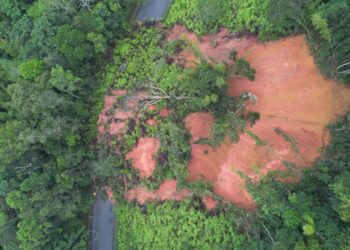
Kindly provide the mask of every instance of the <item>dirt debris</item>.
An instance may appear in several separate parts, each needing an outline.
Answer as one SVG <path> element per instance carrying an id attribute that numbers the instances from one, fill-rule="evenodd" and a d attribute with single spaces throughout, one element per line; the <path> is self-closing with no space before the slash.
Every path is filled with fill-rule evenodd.
<path id="1" fill-rule="evenodd" d="M 257 98 L 256 104 L 248 104 L 245 112 L 257 112 L 261 115 L 259 120 L 240 135 L 238 143 L 233 143 L 227 138 L 218 147 L 214 148 L 206 144 L 194 144 L 199 139 L 210 138 L 210 131 L 215 121 L 212 114 L 200 112 L 191 114 L 184 120 L 185 126 L 191 135 L 191 158 L 188 168 L 188 181 L 206 180 L 214 186 L 214 192 L 225 200 L 246 209 L 254 209 L 256 206 L 251 195 L 247 190 L 245 178 L 250 178 L 254 183 L 270 172 L 276 170 L 292 172 L 299 178 L 302 169 L 311 166 L 319 157 L 322 149 L 329 144 L 330 138 L 327 125 L 348 111 L 350 106 L 350 90 L 333 80 L 324 78 L 317 69 L 304 37 L 300 36 L 290 37 L 278 41 L 259 43 L 255 37 L 244 37 L 240 38 L 230 37 L 227 30 L 223 29 L 216 35 L 198 37 L 181 26 L 176 26 L 169 32 L 168 41 L 176 39 L 186 39 L 196 44 L 206 58 L 211 62 L 228 62 L 231 51 L 237 51 L 239 57 L 244 57 L 256 71 L 256 80 L 252 82 L 242 78 L 236 77 L 229 80 L 229 95 L 234 96 L 239 96 L 243 93 L 253 93 Z M 136 200 L 141 204 L 158 199 L 163 200 L 180 200 L 191 195 L 189 190 L 177 191 L 175 180 L 167 180 L 160 187 L 159 191 L 150 192 L 141 186 L 130 190 L 125 195 L 128 200 Z M 153 139 L 148 137 L 149 143 L 141 141 L 133 151 L 128 154 L 128 158 L 140 163 L 134 164 L 140 171 L 141 176 L 146 177 L 151 176 L 155 166 L 153 156 L 160 144 Z M 188 49 L 176 56 L 175 61 L 182 61 L 185 66 L 194 67 L 199 61 Z M 209 210 L 214 206 L 208 197 L 202 197 L 203 202 Z M 104 111 L 110 108 L 112 101 L 107 98 Z M 256 140 L 251 135 L 255 136 L 265 143 L 259 146 Z M 119 125 L 112 132 L 123 130 L 123 126 Z M 152 166 L 146 166 L 150 161 Z M 100 120 L 105 121 L 103 115 Z"/>

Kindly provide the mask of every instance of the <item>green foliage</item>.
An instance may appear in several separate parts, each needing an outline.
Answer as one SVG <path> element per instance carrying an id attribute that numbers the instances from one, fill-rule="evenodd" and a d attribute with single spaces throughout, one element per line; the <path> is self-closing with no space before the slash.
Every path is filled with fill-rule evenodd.
<path id="1" fill-rule="evenodd" d="M 237 133 L 245 127 L 245 116 L 239 112 L 244 105 L 244 98 L 233 99 L 227 96 L 226 81 L 230 74 L 238 74 L 254 80 L 254 70 L 233 52 L 230 58 L 235 62 L 234 67 L 224 64 L 209 64 L 197 53 L 202 62 L 195 69 L 183 69 L 181 65 L 172 64 L 171 57 L 186 46 L 196 52 L 195 45 L 178 41 L 172 44 L 163 44 L 164 33 L 159 29 L 144 29 L 130 38 L 118 39 L 131 31 L 127 18 L 135 1 L 113 0 L 90 1 L 90 7 L 82 7 L 78 1 L 49 1 L 1 0 L 0 5 L 0 156 L 0 249 L 86 249 L 88 240 L 86 222 L 91 200 L 91 175 L 105 182 L 111 176 L 117 185 L 126 180 L 128 188 L 143 182 L 136 178 L 138 174 L 120 157 L 115 157 L 106 148 L 91 152 L 96 125 L 95 105 L 102 92 L 108 87 L 114 87 L 151 92 L 150 86 L 157 88 L 164 98 L 155 104 L 159 107 L 171 107 L 175 114 L 159 124 L 157 129 L 145 128 L 144 121 L 121 140 L 112 140 L 124 154 L 134 145 L 140 136 L 145 135 L 160 138 L 162 147 L 157 156 L 157 170 L 154 178 L 147 185 L 154 187 L 166 178 L 177 178 L 181 187 L 185 186 L 186 168 L 189 155 L 188 136 L 181 123 L 185 115 L 194 111 L 211 111 L 216 117 L 216 123 L 212 132 L 218 144 L 227 133 L 233 141 L 237 139 Z M 190 249 L 230 249 L 234 248 L 277 249 L 346 249 L 349 245 L 349 148 L 349 117 L 331 126 L 333 139 L 325 157 L 316 162 L 315 169 L 307 171 L 299 184 L 275 182 L 271 176 L 264 180 L 255 192 L 258 211 L 237 216 L 224 206 L 219 214 L 211 216 L 189 201 L 179 204 L 167 202 L 161 205 L 151 205 L 141 208 L 121 204 L 118 208 L 117 240 L 119 248 Z M 271 38 L 305 31 L 311 40 L 319 64 L 325 73 L 347 82 L 349 78 L 349 4 L 347 0 L 300 0 L 296 1 L 254 0 L 216 0 L 175 0 L 165 21 L 168 26 L 179 22 L 199 34 L 216 31 L 220 27 L 228 27 L 230 31 L 258 33 L 260 38 Z M 117 39 L 117 46 L 114 52 L 114 62 L 109 66 L 105 77 L 100 77 L 99 71 L 108 59 L 109 49 Z M 197 193 L 206 192 L 211 188 L 205 183 L 197 183 L 190 187 Z M 282 131 L 275 131 L 291 144 L 292 149 L 297 152 L 295 140 Z M 259 116 L 253 114 L 249 122 L 254 123 Z M 255 135 L 250 134 L 257 144 L 262 142 Z M 247 239 L 237 233 L 236 224 Z M 106 81 L 105 85 L 97 87 L 99 81 Z M 117 191 L 123 193 L 122 187 Z"/>
<path id="2" fill-rule="evenodd" d="M 318 13 L 314 13 L 311 18 L 312 23 L 315 28 L 319 31 L 321 37 L 330 43 L 332 35 L 328 26 L 327 20 L 326 20 Z"/>
<path id="3" fill-rule="evenodd" d="M 82 84 L 81 85 L 81 80 L 80 78 L 73 75 L 72 71 L 69 70 L 65 71 L 61 66 L 57 66 L 51 69 L 51 78 L 49 82 L 53 87 L 59 91 L 61 91 L 70 95 L 73 97 L 78 97 L 73 94 L 73 93 L 79 91 Z"/>
<path id="4" fill-rule="evenodd" d="M 312 42 L 314 52 L 319 66 L 323 73 L 327 76 L 335 77 L 347 84 L 349 84 L 350 74 L 350 42 L 348 38 L 350 34 L 348 27 L 350 20 L 350 2 L 343 0 L 332 0 L 320 6 L 316 14 L 320 15 L 321 19 L 316 28 L 319 32 L 322 40 L 314 39 Z"/>
<path id="5" fill-rule="evenodd" d="M 254 140 L 255 140 L 256 145 L 258 146 L 262 146 L 267 144 L 267 143 L 251 131 L 247 130 L 246 133 Z"/>
<path id="6" fill-rule="evenodd" d="M 162 51 L 159 46 L 162 35 L 161 31 L 157 29 L 143 29 L 132 38 L 127 38 L 118 43 L 114 52 L 114 65 L 111 65 L 108 69 L 106 79 L 108 86 L 112 86 L 117 88 L 136 89 L 141 87 L 150 81 L 150 79 L 157 81 L 163 78 L 168 71 L 164 61 L 161 59 L 162 55 Z"/>
<path id="7" fill-rule="evenodd" d="M 38 18 L 42 15 L 45 10 L 45 6 L 42 0 L 37 0 L 28 8 L 27 12 L 28 16 L 34 18 Z"/>
<path id="8" fill-rule="evenodd" d="M 7 73 L 3 70 L 1 66 L 0 67 L 0 124 L 5 122 L 8 118 L 9 114 L 8 113 L 8 108 L 9 104 L 8 103 L 10 100 L 10 96 L 7 91 L 7 89 L 8 85 L 12 82 L 7 78 L 9 78 Z"/>
<path id="9" fill-rule="evenodd" d="M 211 131 L 211 135 L 213 139 L 210 143 L 214 146 L 216 146 L 220 144 L 224 139 L 227 135 L 231 140 L 231 141 L 236 142 L 239 140 L 239 133 L 241 133 L 244 129 L 246 125 L 245 120 L 237 114 L 231 111 L 227 113 L 226 112 L 225 116 L 218 116 Z"/>
<path id="10" fill-rule="evenodd" d="M 184 25 L 197 34 L 203 34 L 217 31 L 221 27 L 225 27 L 233 31 L 241 32 L 247 30 L 251 32 L 255 32 L 261 30 L 263 35 L 270 30 L 271 23 L 268 22 L 267 17 L 267 13 L 269 6 L 269 0 L 251 0 L 247 1 L 239 0 L 240 1 L 226 0 L 213 1 L 203 0 L 190 1 L 186 0 L 176 0 L 172 5 L 165 21 L 166 25 L 170 26 L 179 23 Z"/>
<path id="11" fill-rule="evenodd" d="M 249 1 L 241 0 L 232 1 L 234 5 L 235 12 L 235 16 L 233 21 L 234 29 L 239 32 L 244 31 L 248 31 L 253 33 L 259 31 L 260 38 L 265 38 L 268 32 L 270 32 L 272 28 L 272 25 L 267 18 L 267 14 L 270 6 L 270 0 L 247 0 Z"/>
<path id="12" fill-rule="evenodd" d="M 256 122 L 256 121 L 260 119 L 260 113 L 254 112 L 249 112 L 247 116 L 246 117 L 247 121 L 248 120 L 250 126 L 253 126 Z"/>
<path id="13" fill-rule="evenodd" d="M 190 189 L 193 195 L 200 196 L 204 195 L 213 194 L 212 189 L 213 191 L 213 185 L 210 183 L 204 180 L 199 180 L 201 181 L 189 182 L 185 183 L 184 188 L 186 188 Z"/>
<path id="14" fill-rule="evenodd" d="M 277 37 L 283 35 L 294 34 L 302 31 L 307 33 L 309 37 L 311 36 L 310 31 L 309 17 L 311 14 L 310 7 L 315 0 L 298 0 L 294 1 L 282 0 L 270 0 L 270 4 L 268 10 L 268 20 L 273 24 L 273 28 L 274 32 Z"/>
<path id="15" fill-rule="evenodd" d="M 106 50 L 107 45 L 107 41 L 105 37 L 103 35 L 99 34 L 92 33 L 88 33 L 87 38 L 90 41 L 94 44 L 96 54 L 97 53 L 104 53 Z"/>
<path id="16" fill-rule="evenodd" d="M 264 180 L 254 189 L 255 199 L 259 206 L 258 211 L 260 222 L 267 228 L 261 227 L 260 232 L 264 234 L 258 237 L 257 241 L 263 242 L 267 249 L 276 247 L 280 244 L 287 248 L 302 249 L 347 249 L 350 243 L 348 236 L 350 229 L 348 221 L 349 201 L 349 189 L 348 180 L 350 171 L 349 164 L 350 160 L 348 152 L 349 148 L 348 144 L 349 140 L 350 119 L 347 117 L 331 126 L 332 136 L 332 140 L 324 158 L 319 160 L 312 169 L 305 172 L 300 183 L 288 184 L 284 184 L 274 180 L 272 176 Z"/>
<path id="17" fill-rule="evenodd" d="M 313 224 L 306 224 L 304 225 L 303 226 L 303 231 L 304 235 L 308 236 L 312 236 L 315 232 L 315 229 Z"/>
<path id="18" fill-rule="evenodd" d="M 1 1 L 0 8 L 0 13 L 1 13 L 12 18 L 17 18 L 21 15 L 21 11 L 25 8 L 25 5 L 22 5 L 23 1 L 19 1 L 3 0 L 5 1 Z"/>
<path id="19" fill-rule="evenodd" d="M 96 151 L 97 156 L 93 158 L 96 159 L 90 164 L 91 168 L 91 174 L 103 180 L 107 179 L 108 177 L 113 176 L 118 174 L 117 164 L 118 162 L 116 155 L 108 151 L 109 150 L 103 147 L 101 147 Z"/>
<path id="20" fill-rule="evenodd" d="M 333 191 L 336 197 L 337 201 L 334 205 L 335 210 L 337 211 L 341 219 L 345 222 L 349 222 L 350 220 L 350 188 L 348 179 L 350 175 L 349 172 L 348 172 L 338 177 L 334 183 L 330 185 L 331 190 Z"/>
<path id="21" fill-rule="evenodd" d="M 238 75 L 243 76 L 252 81 L 256 80 L 255 79 L 255 75 L 256 73 L 255 69 L 251 68 L 249 62 L 242 58 L 239 58 L 236 62 L 236 67 L 235 72 L 236 70 L 236 75 Z"/>
<path id="22" fill-rule="evenodd" d="M 209 32 L 208 31 L 204 24 L 198 20 L 197 11 L 197 5 L 199 1 L 197 0 L 193 1 L 183 0 L 177 0 L 172 3 L 172 4 L 165 20 L 165 25 L 170 26 L 177 24 L 177 23 L 182 24 L 189 29 L 193 31 L 197 34 L 201 34 Z"/>
<path id="23" fill-rule="evenodd" d="M 232 19 L 233 11 L 232 1 L 222 0 L 215 1 L 205 0 L 198 0 L 196 8 L 196 16 L 199 22 L 203 23 L 204 27 L 209 30 L 212 29 L 212 31 L 216 30 L 219 26 L 224 26 L 233 29 Z"/>
<path id="24" fill-rule="evenodd" d="M 226 82 L 228 75 L 227 65 L 216 65 L 212 66 L 206 62 L 202 62 L 193 70 L 188 70 L 181 76 L 181 84 L 177 85 L 171 93 L 176 96 L 180 96 L 185 94 L 185 98 L 180 102 L 174 102 L 176 110 L 181 114 L 187 114 L 190 112 L 199 111 L 207 108 L 210 110 L 220 107 L 222 103 L 231 100 L 227 98 L 226 89 L 227 87 Z"/>
<path id="25" fill-rule="evenodd" d="M 148 204 L 145 208 L 134 207 L 130 205 L 118 205 L 116 215 L 118 219 L 115 233 L 117 241 L 116 249 L 240 249 L 244 242 L 244 237 L 238 234 L 233 224 L 233 218 L 229 219 L 222 215 L 216 216 L 211 216 L 206 213 L 191 207 L 191 202 L 187 200 L 179 204 L 168 202 L 160 205 L 154 204 Z"/>
<path id="26" fill-rule="evenodd" d="M 37 59 L 33 59 L 22 63 L 21 64 L 19 67 L 19 72 L 22 77 L 27 80 L 33 80 L 43 72 L 44 66 L 44 62 L 41 60 Z"/>
<path id="27" fill-rule="evenodd" d="M 66 59 L 68 64 L 72 66 L 81 64 L 84 59 L 88 59 L 92 54 L 92 47 L 90 44 L 86 43 L 87 39 L 86 34 L 79 29 L 72 29 L 71 25 L 66 24 L 59 27 L 57 33 L 55 37 L 56 42 L 59 46 L 59 52 L 63 54 Z"/>
<path id="28" fill-rule="evenodd" d="M 292 149 L 295 153 L 299 153 L 299 151 L 298 147 L 297 142 L 294 137 L 291 136 L 280 128 L 275 128 L 274 130 L 276 134 L 282 136 L 285 141 L 289 143 Z"/>
<path id="29" fill-rule="evenodd" d="M 87 215 L 91 204 L 91 175 L 101 171 L 93 169 L 96 154 L 91 147 L 92 139 L 91 135 L 96 131 L 96 115 L 93 111 L 96 104 L 99 72 L 107 59 L 105 55 L 109 45 L 126 32 L 129 26 L 125 19 L 130 13 L 130 1 L 119 1 L 118 9 L 114 1 L 104 0 L 91 2 L 90 10 L 81 7 L 78 1 L 45 1 L 5 0 L 0 2 L 0 100 L 0 249 L 86 249 L 88 241 Z"/>
<path id="30" fill-rule="evenodd" d="M 159 184 L 166 179 L 174 179 L 178 180 L 180 186 L 184 183 L 187 175 L 187 166 L 190 154 L 189 137 L 185 129 L 173 122 L 165 122 L 160 124 L 156 131 L 154 136 L 160 140 L 161 146 L 159 151 L 158 162 L 154 176 Z"/>

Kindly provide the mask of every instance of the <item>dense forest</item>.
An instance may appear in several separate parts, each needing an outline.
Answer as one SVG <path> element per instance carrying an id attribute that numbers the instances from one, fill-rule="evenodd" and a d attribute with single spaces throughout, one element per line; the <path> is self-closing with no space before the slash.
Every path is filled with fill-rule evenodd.
<path id="1" fill-rule="evenodd" d="M 1 81 L 0 198 L 0 245 L 5 249 L 86 249 L 88 241 L 89 212 L 92 202 L 92 177 L 89 170 L 94 154 L 90 148 L 96 137 L 96 122 L 98 101 L 101 94 L 101 86 L 99 82 L 99 71 L 108 59 L 108 51 L 118 39 L 130 30 L 127 21 L 134 6 L 132 1 L 55 1 L 1 0 L 0 5 L 0 67 Z"/>
<path id="2" fill-rule="evenodd" d="M 247 99 L 246 95 L 236 99 L 228 98 L 225 81 L 232 75 L 239 75 L 254 81 L 255 72 L 245 60 L 232 53 L 233 68 L 221 63 L 211 64 L 203 58 L 195 46 L 190 49 L 201 58 L 198 68 L 186 69 L 168 63 L 167 59 L 185 46 L 192 46 L 186 42 L 165 43 L 163 30 L 179 23 L 199 35 L 217 32 L 220 27 L 227 27 L 231 33 L 256 35 L 263 42 L 297 34 L 305 34 L 320 70 L 325 76 L 334 78 L 346 85 L 350 85 L 350 0 L 174 0 L 162 27 L 154 27 L 153 23 L 143 26 L 130 21 L 138 1 L 124 0 L 0 0 L 0 249 L 87 249 L 89 245 L 89 215 L 94 197 L 93 193 L 108 181 L 115 189 L 115 195 L 118 199 L 116 236 L 119 249 L 345 249 L 350 249 L 350 113 L 330 126 L 331 143 L 313 167 L 306 170 L 298 183 L 283 183 L 276 181 L 277 172 L 269 175 L 258 184 L 248 186 L 258 207 L 253 211 L 246 211 L 229 204 L 222 204 L 212 212 L 206 212 L 195 195 L 182 202 L 151 203 L 147 207 L 127 203 L 122 199 L 124 178 L 129 178 L 128 188 L 141 183 L 155 190 L 165 178 L 176 178 L 182 187 L 190 188 L 197 194 L 209 192 L 211 187 L 204 183 L 187 183 L 185 179 L 186 165 L 189 157 L 188 136 L 180 122 L 187 113 L 200 110 L 213 110 L 218 121 L 214 133 L 215 140 L 209 143 L 218 144 L 228 132 L 233 141 L 245 126 L 245 121 L 258 119 L 254 113 L 251 117 L 238 116 L 236 111 Z M 161 88 L 171 97 L 155 103 L 161 107 L 171 106 L 176 112 L 156 129 L 140 127 L 111 142 L 123 155 L 131 149 L 142 134 L 157 136 L 167 147 L 160 149 L 168 158 L 151 179 L 132 181 L 137 174 L 130 168 L 125 169 L 125 159 L 115 155 L 108 142 L 98 142 L 96 121 L 103 105 L 103 95 L 114 88 L 136 91 L 149 87 L 150 76 L 158 85 L 152 88 Z M 155 116 L 150 110 L 142 119 Z M 181 85 L 174 80 L 181 76 Z"/>

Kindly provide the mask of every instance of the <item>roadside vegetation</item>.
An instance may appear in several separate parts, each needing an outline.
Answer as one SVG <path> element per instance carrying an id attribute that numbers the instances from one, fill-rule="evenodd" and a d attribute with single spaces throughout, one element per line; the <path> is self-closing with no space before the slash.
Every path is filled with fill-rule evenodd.
<path id="1" fill-rule="evenodd" d="M 303 174 L 299 183 L 281 183 L 277 181 L 279 174 L 274 172 L 257 185 L 250 184 L 249 188 L 257 204 L 255 211 L 244 211 L 229 204 L 220 203 L 213 211 L 207 212 L 198 196 L 204 192 L 211 193 L 211 187 L 205 183 L 189 184 L 185 182 L 187 164 L 190 152 L 189 137 L 182 122 L 184 117 L 191 112 L 211 111 L 216 120 L 211 140 L 204 142 L 218 145 L 227 134 L 234 141 L 247 122 L 254 123 L 260 116 L 256 113 L 246 118 L 239 112 L 242 103 L 251 101 L 244 95 L 236 99 L 228 96 L 226 81 L 233 73 L 254 80 L 255 72 L 244 59 L 232 57 L 229 64 L 208 63 L 195 45 L 185 40 L 166 42 L 163 28 L 132 26 L 129 19 L 137 1 L 123 0 L 38 0 L 34 1 L 16 0 L 0 0 L 0 249 L 63 249 L 87 249 L 89 245 L 89 213 L 93 200 L 92 193 L 107 183 L 112 186 L 120 203 L 117 208 L 116 245 L 121 249 L 350 249 L 350 113 L 331 126 L 332 141 L 322 158 Z M 350 2 L 346 0 L 216 0 L 174 0 L 164 23 L 167 28 L 179 23 L 198 34 L 213 33 L 224 27 L 237 34 L 253 34 L 264 40 L 276 39 L 295 34 L 305 34 L 320 68 L 326 76 L 337 78 L 345 84 L 350 84 Z M 148 95 L 142 105 L 141 122 L 121 138 L 109 141 L 97 142 L 97 117 L 103 105 L 103 94 L 112 89 L 124 89 L 130 92 L 143 91 Z M 125 190 L 140 184 L 151 190 L 158 188 L 161 182 L 169 177 L 177 179 L 180 187 L 193 189 L 195 194 L 182 202 L 157 202 L 143 206 L 124 202 L 122 197 Z M 149 180 L 142 180 L 124 157 L 142 136 L 156 137 L 161 141 L 156 170 Z M 172 58 L 185 49 L 190 49 L 199 60 L 194 68 L 189 69 Z M 146 108 L 152 105 L 173 110 L 167 118 L 159 118 L 158 113 Z M 276 131 L 297 151 L 294 139 L 282 131 Z M 255 140 L 257 146 L 264 145 L 265 141 L 248 131 L 248 135 Z M 156 127 L 147 126 L 146 122 L 150 117 L 159 123 Z"/>
<path id="2" fill-rule="evenodd" d="M 245 237 L 239 234 L 237 230 L 233 225 L 235 224 L 235 218 L 229 218 L 223 214 L 213 216 L 206 213 L 200 205 L 200 201 L 190 200 L 185 200 L 181 202 L 168 202 L 161 204 L 151 203 L 143 207 L 120 204 L 117 208 L 117 214 L 118 218 L 116 236 L 115 234 L 118 249 L 241 249 L 245 244 Z"/>

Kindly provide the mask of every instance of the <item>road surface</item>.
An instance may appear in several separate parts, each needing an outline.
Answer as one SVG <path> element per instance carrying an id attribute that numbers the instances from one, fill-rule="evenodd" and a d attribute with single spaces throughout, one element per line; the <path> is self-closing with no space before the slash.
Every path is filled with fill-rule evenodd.
<path id="1" fill-rule="evenodd" d="M 171 0 L 148 0 L 142 5 L 141 6 L 136 16 L 136 20 L 138 21 L 151 20 L 158 20 L 164 18 L 171 2 Z"/>
<path id="2" fill-rule="evenodd" d="M 114 204 L 108 199 L 104 200 L 98 195 L 93 209 L 92 228 L 92 250 L 114 250 L 114 231 L 115 219 Z"/>

